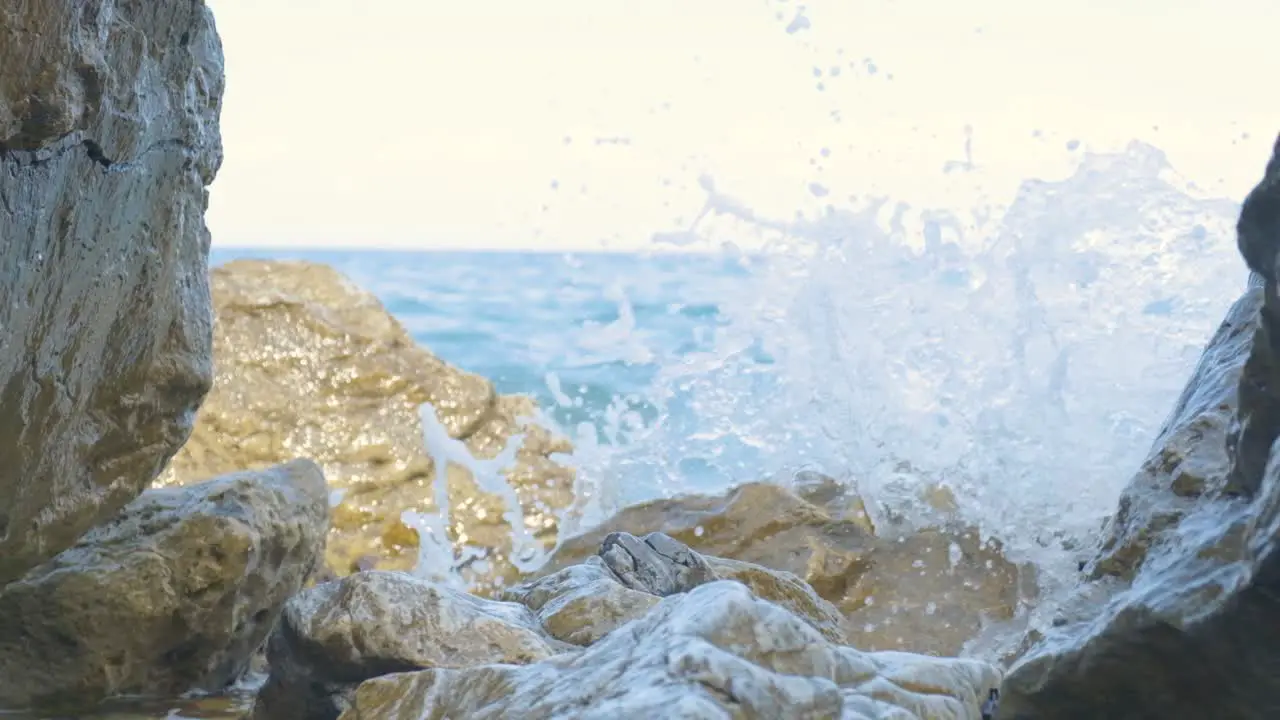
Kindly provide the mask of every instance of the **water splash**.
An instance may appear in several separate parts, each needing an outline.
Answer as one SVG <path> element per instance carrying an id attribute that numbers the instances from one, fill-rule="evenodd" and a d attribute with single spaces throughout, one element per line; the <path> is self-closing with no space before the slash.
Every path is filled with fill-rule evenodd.
<path id="1" fill-rule="evenodd" d="M 522 507 L 515 489 L 506 479 L 505 472 L 515 466 L 517 456 L 524 443 L 524 434 L 513 435 L 498 455 L 487 459 L 476 458 L 463 441 L 454 439 L 440 420 L 432 403 L 424 403 L 420 411 L 425 446 L 433 461 L 437 476 L 433 489 L 436 512 L 432 514 L 409 511 L 402 512 L 401 521 L 419 534 L 419 553 L 414 572 L 421 577 L 453 587 L 464 588 L 465 583 L 457 570 L 471 557 L 458 557 L 448 534 L 450 522 L 449 484 L 446 478 L 451 464 L 470 472 L 479 488 L 502 499 L 506 509 L 502 516 L 511 529 L 512 550 L 509 557 L 518 570 L 528 571 L 538 567 L 544 560 L 545 552 L 526 527 Z"/>
<path id="2" fill-rule="evenodd" d="M 602 498 L 588 524 L 629 501 L 694 489 L 708 490 L 812 467 L 855 480 L 874 509 L 910 502 L 924 485 L 939 483 L 951 487 L 966 518 L 1005 543 L 1012 557 L 1036 561 L 1050 578 L 1069 574 L 1076 560 L 1069 548 L 1092 537 L 1134 471 L 1210 334 L 1243 286 L 1244 272 L 1233 248 L 1234 202 L 1192 198 L 1158 149 L 1136 142 L 1118 154 L 1083 153 L 1077 171 L 1061 181 L 1027 180 L 1007 207 L 989 203 L 966 209 L 920 209 L 874 197 L 787 221 L 763 217 L 702 178 L 708 201 L 690 228 L 654 240 L 716 248 L 748 237 L 768 239 L 765 252 L 732 256 L 754 278 L 746 292 L 723 299 L 708 349 L 662 365 L 643 394 L 655 418 L 620 443 L 596 445 L 576 457 L 585 488 Z"/>

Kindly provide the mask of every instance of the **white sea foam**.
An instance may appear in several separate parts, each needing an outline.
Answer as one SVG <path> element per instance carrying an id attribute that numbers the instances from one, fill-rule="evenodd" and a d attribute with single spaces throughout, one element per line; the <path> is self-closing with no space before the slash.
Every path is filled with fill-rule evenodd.
<path id="1" fill-rule="evenodd" d="M 1234 202 L 1193 197 L 1157 148 L 1136 142 L 1119 154 L 1084 154 L 1077 170 L 1063 180 L 1024 182 L 1011 205 L 922 210 L 883 199 L 868 199 L 789 220 L 762 218 L 706 177 L 707 207 L 680 240 L 713 248 L 747 235 L 769 238 L 768 251 L 741 257 L 755 278 L 745 292 L 720 304 L 729 321 L 715 329 L 714 350 L 662 366 L 645 399 L 659 408 L 657 420 L 628 433 L 629 443 L 588 447 L 578 457 L 584 490 L 603 498 L 590 522 L 642 494 L 716 488 L 809 467 L 855 482 L 876 509 L 909 501 L 925 485 L 939 483 L 953 488 L 966 518 L 1005 543 L 1015 557 L 1040 563 L 1050 581 L 1075 566 L 1069 546 L 1092 537 L 1143 456 L 1206 341 L 1246 281 L 1233 245 Z"/>

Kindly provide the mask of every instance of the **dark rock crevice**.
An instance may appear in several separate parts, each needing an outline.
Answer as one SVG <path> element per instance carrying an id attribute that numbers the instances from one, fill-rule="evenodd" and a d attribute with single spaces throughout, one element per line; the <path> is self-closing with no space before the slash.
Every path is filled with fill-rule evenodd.
<path id="1" fill-rule="evenodd" d="M 119 172 L 136 167 L 142 159 L 153 152 L 177 149 L 189 154 L 197 153 L 201 149 L 191 145 L 180 138 L 169 138 L 154 142 L 132 157 L 124 160 L 109 157 L 99 143 L 91 138 L 84 138 L 81 133 L 70 133 L 49 146 L 33 149 L 16 149 L 14 144 L 0 141 L 0 169 L 9 164 L 21 168 L 42 167 L 70 153 L 83 149 L 88 158 L 106 171 Z"/>

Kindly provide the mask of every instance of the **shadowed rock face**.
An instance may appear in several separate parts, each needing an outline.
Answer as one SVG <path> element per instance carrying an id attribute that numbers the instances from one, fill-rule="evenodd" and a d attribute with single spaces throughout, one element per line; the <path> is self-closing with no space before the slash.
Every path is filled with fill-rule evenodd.
<path id="1" fill-rule="evenodd" d="M 141 0 L 10 0 L 0 5 L 0 308 L 0 586 L 70 546 L 89 528 L 117 512 L 147 486 L 188 436 L 196 410 L 211 383 L 211 320 L 206 260 L 209 238 L 203 219 L 207 193 L 222 158 L 218 119 L 223 88 L 222 52 L 210 13 L 203 2 L 145 2 Z"/>
<path id="2" fill-rule="evenodd" d="M 1280 456 L 1273 443 L 1280 430 L 1280 405 L 1273 394 L 1280 385 L 1280 335 L 1276 331 L 1276 283 L 1259 270 L 1274 267 L 1280 244 L 1280 225 L 1267 220 L 1280 204 L 1280 159 L 1273 157 L 1265 178 L 1242 212 L 1240 246 L 1246 260 L 1265 286 L 1255 282 L 1231 310 L 1209 345 L 1142 469 L 1129 487 L 1076 596 L 1065 604 L 1052 628 L 1038 628 L 1028 640 L 1029 649 L 1005 680 L 1000 720 L 1050 720 L 1101 717 L 1129 720 L 1200 717 L 1231 720 L 1275 718 L 1280 709 L 1280 559 Z M 1275 204 L 1266 213 L 1257 203 Z"/>
<path id="3" fill-rule="evenodd" d="M 200 411 L 193 435 L 158 482 L 167 486 L 242 468 L 261 467 L 305 455 L 321 464 L 332 487 L 342 494 L 335 509 L 328 553 L 329 567 L 339 576 L 361 568 L 410 569 L 416 561 L 417 534 L 400 521 L 402 511 L 434 512 L 435 466 L 423 438 L 419 407 L 431 402 L 450 437 L 463 441 L 476 458 L 496 457 L 515 433 L 525 432 L 524 443 L 506 477 L 517 491 L 527 531 L 545 545 L 554 542 L 558 511 L 572 502 L 573 473 L 550 458 L 553 453 L 571 451 L 569 443 L 518 419 L 536 410 L 529 398 L 499 395 L 487 380 L 451 367 L 417 345 L 377 299 L 328 266 L 313 263 L 244 260 L 222 265 L 211 272 L 215 309 L 214 350 L 217 372 L 214 387 Z M 452 539 L 456 547 L 475 546 L 487 562 L 461 571 L 485 590 L 494 580 L 509 581 L 518 575 L 507 558 L 511 545 L 506 502 L 482 490 L 469 472 L 451 463 L 447 473 Z"/>
<path id="4" fill-rule="evenodd" d="M 267 470 L 242 472 L 186 487 L 146 491 L 114 518 L 85 535 L 80 542 L 0 590 L 0 708 L 36 706 L 82 710 L 111 695 L 128 694 L 177 696 L 192 689 L 220 690 L 246 670 L 251 657 L 267 637 L 288 598 L 298 592 L 322 559 L 328 516 L 327 489 L 316 464 L 303 460 Z"/>

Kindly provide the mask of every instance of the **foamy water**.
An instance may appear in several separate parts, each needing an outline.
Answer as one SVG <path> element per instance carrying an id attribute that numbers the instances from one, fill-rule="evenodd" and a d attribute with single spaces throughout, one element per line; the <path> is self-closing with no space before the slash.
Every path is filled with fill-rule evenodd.
<path id="1" fill-rule="evenodd" d="M 716 491 L 738 482 L 770 477 L 784 483 L 796 469 L 817 469 L 859 487 L 874 513 L 910 506 L 921 489 L 938 483 L 952 488 L 965 518 L 1005 544 L 1015 559 L 1036 561 L 1050 590 L 1075 567 L 1070 545 L 1089 542 L 1143 456 L 1207 340 L 1246 282 L 1233 242 L 1235 202 L 1194 197 L 1156 148 L 1136 142 L 1121 154 L 1084 155 L 1075 173 L 1055 181 L 1027 180 L 1009 205 L 948 209 L 915 208 L 884 199 L 862 199 L 810 215 L 777 220 L 752 212 L 708 177 L 706 210 L 676 238 L 710 254 L 569 256 L 331 253 L 313 257 L 333 263 L 379 294 L 419 339 L 447 360 L 495 379 L 501 391 L 534 393 L 542 401 L 544 420 L 574 438 L 587 525 L 627 503 L 687 491 Z M 501 495 L 500 461 L 474 463 L 430 421 L 426 440 L 434 455 L 469 466 Z M 439 579 L 448 573 L 451 549 L 425 542 L 422 573 Z M 767 249 L 750 254 L 735 250 L 744 238 Z M 429 535 L 442 519 L 414 518 Z M 671 234 L 656 236 L 655 249 L 670 249 Z"/>
<path id="2" fill-rule="evenodd" d="M 746 234 L 770 236 L 770 252 L 741 260 L 755 270 L 737 300 L 721 306 L 729 321 L 716 330 L 714 350 L 664 366 L 645 393 L 650 402 L 690 412 L 662 414 L 628 445 L 579 453 L 588 490 L 615 501 L 645 476 L 664 478 L 666 492 L 680 491 L 691 461 L 751 457 L 736 478 L 784 477 L 806 466 L 855 483 L 875 508 L 910 501 L 922 487 L 937 483 L 953 488 L 965 518 L 1007 545 L 1014 557 L 1038 562 L 1052 581 L 1075 567 L 1068 546 L 1091 539 L 1141 460 L 1209 336 L 1245 285 L 1245 273 L 1234 249 L 1235 202 L 1194 198 L 1157 148 L 1135 142 L 1122 154 L 1084 155 L 1077 171 L 1059 181 L 1027 180 L 1009 207 L 915 208 L 880 199 L 784 221 L 762 218 L 708 186 L 708 212 L 688 233 L 713 246 Z"/>

